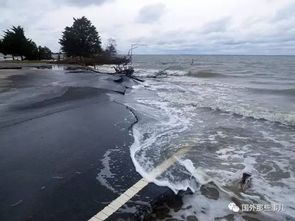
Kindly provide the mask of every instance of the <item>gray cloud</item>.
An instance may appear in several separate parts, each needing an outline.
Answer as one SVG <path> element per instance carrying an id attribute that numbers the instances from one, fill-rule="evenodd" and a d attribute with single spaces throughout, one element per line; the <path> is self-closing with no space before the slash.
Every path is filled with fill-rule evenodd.
<path id="1" fill-rule="evenodd" d="M 111 37 L 117 39 L 119 52 L 127 52 L 131 43 L 141 43 L 147 45 L 137 48 L 136 53 L 171 53 L 232 54 L 295 54 L 295 3 L 281 4 L 275 8 L 275 15 L 271 9 L 268 13 L 254 14 L 241 12 L 231 14 L 221 13 L 215 16 L 208 8 L 209 15 L 207 19 L 197 12 L 199 5 L 186 6 L 178 1 L 174 1 L 182 7 L 174 8 L 168 3 L 151 4 L 148 0 L 143 0 L 146 5 L 141 8 L 137 8 L 132 1 L 120 0 L 45 0 L 41 1 L 35 0 L 18 1 L 0 0 L 0 39 L 5 30 L 13 25 L 20 25 L 24 27 L 27 36 L 40 45 L 46 45 L 54 51 L 58 51 L 60 47 L 58 41 L 65 26 L 72 25 L 72 17 L 80 17 L 84 15 L 88 17 L 98 29 L 104 42 Z M 108 7 L 104 8 L 99 6 L 109 3 Z M 125 8 L 123 15 L 118 13 Z M 157 34 L 152 34 L 153 30 L 157 30 Z M 156 22 L 163 17 L 162 22 Z M 127 10 L 131 7 L 135 8 L 129 11 Z M 239 13 L 243 14 L 242 20 Z M 165 6 L 169 7 L 169 12 Z"/>
<path id="2" fill-rule="evenodd" d="M 276 16 L 275 14 L 273 21 L 274 19 L 274 21 L 287 20 L 291 18 L 294 18 L 295 16 L 295 3 L 291 3 L 293 4 L 289 4 L 276 12 Z"/>
<path id="3" fill-rule="evenodd" d="M 61 3 L 63 3 L 75 6 L 80 6 L 80 7 L 92 5 L 100 5 L 109 1 L 113 1 L 111 0 L 65 0 L 63 1 L 58 1 L 59 5 Z"/>
<path id="4" fill-rule="evenodd" d="M 185 31 L 181 32 L 177 30 L 168 33 L 168 32 L 153 36 L 139 39 L 133 39 L 137 42 L 146 43 L 150 47 L 141 49 L 141 53 L 166 53 L 175 54 L 179 53 L 186 54 L 263 54 L 294 54 L 295 44 L 295 29 L 283 32 L 279 28 L 279 26 L 274 26 L 275 32 L 265 32 L 261 34 L 253 33 L 245 35 L 234 30 L 229 29 L 230 25 L 230 19 L 222 19 L 208 24 L 209 25 L 209 29 L 202 28 L 198 31 Z M 222 27 L 218 27 L 217 23 L 220 23 Z"/>
<path id="5" fill-rule="evenodd" d="M 0 0 L 0 8 L 6 7 L 7 3 L 7 1 L 5 0 Z"/>
<path id="6" fill-rule="evenodd" d="M 208 23 L 203 26 L 203 28 L 201 32 L 204 33 L 221 32 L 225 32 L 228 28 L 230 24 L 230 19 L 231 18 L 227 17 L 216 21 Z"/>
<path id="7" fill-rule="evenodd" d="M 163 14 L 165 10 L 165 5 L 161 3 L 157 3 L 157 4 L 148 5 L 141 8 L 138 15 L 136 19 L 137 22 L 144 23 L 152 23 L 158 20 Z"/>

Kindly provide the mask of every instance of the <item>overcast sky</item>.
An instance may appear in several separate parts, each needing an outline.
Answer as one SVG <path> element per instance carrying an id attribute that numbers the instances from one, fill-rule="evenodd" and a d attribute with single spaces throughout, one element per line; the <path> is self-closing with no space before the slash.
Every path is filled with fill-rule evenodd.
<path id="1" fill-rule="evenodd" d="M 295 54 L 295 0 L 0 0 L 0 36 L 2 32 L 13 25 L 20 25 L 24 27 L 28 37 L 33 39 L 38 45 L 45 45 L 55 52 L 59 51 L 60 47 L 58 41 L 65 26 L 71 26 L 74 17 L 86 16 L 97 28 L 101 36 L 104 45 L 109 37 L 116 39 L 120 53 L 126 52 L 132 43 L 142 44 L 136 51 L 137 53 L 160 54 L 288 54 Z"/>

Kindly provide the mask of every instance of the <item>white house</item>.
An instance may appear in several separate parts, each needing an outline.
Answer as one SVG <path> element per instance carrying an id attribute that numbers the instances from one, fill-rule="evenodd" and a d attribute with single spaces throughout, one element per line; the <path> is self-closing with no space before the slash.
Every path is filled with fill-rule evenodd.
<path id="1" fill-rule="evenodd" d="M 13 60 L 13 59 L 12 55 L 5 55 L 1 53 L 0 54 L 0 61 L 6 61 Z"/>
<path id="2" fill-rule="evenodd" d="M 0 61 L 4 60 L 4 54 L 0 53 Z"/>
<path id="3" fill-rule="evenodd" d="M 52 58 L 55 60 L 64 60 L 66 57 L 65 53 L 60 53 L 62 52 L 58 53 L 52 53 Z"/>

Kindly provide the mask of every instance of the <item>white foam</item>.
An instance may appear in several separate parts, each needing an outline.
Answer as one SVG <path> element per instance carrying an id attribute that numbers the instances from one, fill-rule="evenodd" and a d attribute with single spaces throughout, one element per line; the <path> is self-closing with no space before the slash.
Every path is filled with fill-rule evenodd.
<path id="1" fill-rule="evenodd" d="M 108 189 L 115 193 L 120 193 L 117 189 L 112 186 L 112 183 L 109 182 L 109 179 L 113 179 L 116 175 L 111 171 L 111 165 L 112 161 L 110 155 L 110 154 L 114 152 L 114 151 L 118 153 L 119 149 L 110 149 L 109 151 L 108 149 L 101 160 L 103 167 L 99 172 L 97 176 L 97 181 L 98 179 L 100 183 Z"/>
<path id="2" fill-rule="evenodd" d="M 176 70 L 169 70 L 152 69 L 148 69 L 136 68 L 135 73 L 135 75 L 139 77 L 152 78 L 156 77 L 159 78 L 164 78 L 168 76 L 183 76 L 187 74 L 187 72 L 186 71 Z M 163 72 L 163 74 L 160 74 L 159 76 L 159 72 Z"/>
<path id="3" fill-rule="evenodd" d="M 103 73 L 115 73 L 114 65 L 97 65 L 95 66 L 95 70 L 96 70 Z"/>
<path id="4" fill-rule="evenodd" d="M 192 205 L 192 210 L 197 211 L 199 220 L 208 220 L 208 214 L 213 217 L 225 215 L 229 212 L 225 202 L 229 202 L 229 198 L 233 196 L 241 197 L 245 200 L 266 202 L 282 202 L 291 205 L 294 198 L 294 177 L 291 160 L 295 158 L 294 149 L 295 137 L 288 126 L 284 132 L 281 128 L 277 128 L 270 122 L 250 120 L 242 117 L 235 117 L 228 113 L 204 111 L 199 107 L 208 107 L 212 109 L 221 110 L 252 117 L 270 119 L 275 121 L 277 116 L 258 106 L 254 107 L 233 93 L 233 88 L 221 83 L 208 84 L 207 80 L 198 80 L 191 82 L 191 78 L 183 77 L 175 77 L 162 80 L 147 80 L 143 85 L 134 87 L 134 91 L 131 94 L 131 101 L 125 103 L 140 113 L 139 121 L 133 128 L 134 142 L 131 147 L 131 157 L 137 171 L 145 178 L 161 186 L 168 186 L 176 193 L 180 190 L 190 189 L 196 192 L 194 197 L 202 203 L 195 205 L 192 198 L 184 206 Z M 155 179 L 149 176 L 149 172 L 165 159 L 169 154 L 177 149 L 182 143 L 188 141 L 195 144 L 196 148 L 182 158 L 178 159 L 178 163 L 167 171 L 164 175 Z M 198 193 L 198 186 L 213 181 L 223 194 L 220 200 L 212 202 Z M 237 195 L 231 189 L 237 189 L 237 183 L 241 179 L 243 172 L 251 173 L 254 185 L 246 193 Z M 279 170 L 290 173 L 292 177 L 279 179 L 279 184 L 269 178 L 270 174 Z M 268 162 L 268 158 L 275 162 L 270 170 L 265 173 L 262 162 Z M 288 206 L 286 214 L 295 216 L 294 209 Z M 208 209 L 206 215 L 198 212 L 204 206 Z M 207 202 L 215 204 L 215 210 L 211 209 Z M 193 183 L 191 177 L 198 182 Z M 140 95 L 144 90 L 144 96 Z M 286 186 L 280 188 L 281 184 Z M 289 124 L 292 120 L 287 120 Z"/>
<path id="5" fill-rule="evenodd" d="M 215 220 L 216 217 L 223 217 L 231 213 L 232 212 L 228 209 L 228 205 L 231 201 L 228 196 L 222 193 L 220 193 L 220 199 L 218 200 L 210 199 L 206 197 L 203 195 L 198 191 L 192 195 L 188 195 L 184 196 L 183 201 L 184 207 L 183 205 L 182 209 L 176 212 L 172 210 L 171 209 L 169 215 L 176 219 L 183 220 L 192 215 L 196 216 L 199 221 L 202 221 Z"/>

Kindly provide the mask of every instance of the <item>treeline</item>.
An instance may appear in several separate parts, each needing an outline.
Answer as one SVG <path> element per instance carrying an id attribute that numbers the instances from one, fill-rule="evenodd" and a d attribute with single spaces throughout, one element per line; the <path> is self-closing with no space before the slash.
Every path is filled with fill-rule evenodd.
<path id="1" fill-rule="evenodd" d="M 81 18 L 75 18 L 72 26 L 65 28 L 59 41 L 61 46 L 61 50 L 67 57 L 60 62 L 69 63 L 88 63 L 92 64 L 107 63 L 121 63 L 126 62 L 126 58 L 117 57 L 116 43 L 114 39 L 109 39 L 108 43 L 105 49 L 103 49 L 101 39 L 94 25 L 84 16 Z M 6 55 L 19 56 L 21 59 L 34 60 L 52 59 L 52 53 L 48 47 L 37 46 L 35 42 L 25 36 L 24 29 L 20 26 L 13 26 L 10 30 L 6 30 L 4 33 L 3 39 L 0 39 L 0 52 Z"/>
<path id="2" fill-rule="evenodd" d="M 37 46 L 35 42 L 25 36 L 24 29 L 20 26 L 16 26 L 18 27 L 13 26 L 10 30 L 5 30 L 3 39 L 0 39 L 0 52 L 4 54 L 5 55 L 12 55 L 13 61 L 16 56 L 21 57 L 21 60 L 27 59 L 28 60 L 52 59 L 52 53 L 50 49 L 46 47 Z"/>

